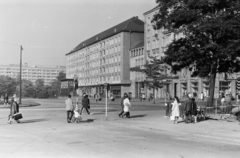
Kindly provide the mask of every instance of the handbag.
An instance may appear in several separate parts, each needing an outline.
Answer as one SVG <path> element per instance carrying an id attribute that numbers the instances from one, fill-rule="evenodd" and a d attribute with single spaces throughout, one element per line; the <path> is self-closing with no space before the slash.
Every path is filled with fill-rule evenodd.
<path id="1" fill-rule="evenodd" d="M 23 118 L 21 113 L 17 113 L 13 115 L 13 118 L 16 120 L 22 119 Z"/>

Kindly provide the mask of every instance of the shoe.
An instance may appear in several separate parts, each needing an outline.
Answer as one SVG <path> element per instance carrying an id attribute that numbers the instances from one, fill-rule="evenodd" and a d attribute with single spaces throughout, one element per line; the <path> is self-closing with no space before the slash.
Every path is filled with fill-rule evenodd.
<path id="1" fill-rule="evenodd" d="M 119 118 L 121 118 L 121 116 L 122 115 L 118 114 Z"/>

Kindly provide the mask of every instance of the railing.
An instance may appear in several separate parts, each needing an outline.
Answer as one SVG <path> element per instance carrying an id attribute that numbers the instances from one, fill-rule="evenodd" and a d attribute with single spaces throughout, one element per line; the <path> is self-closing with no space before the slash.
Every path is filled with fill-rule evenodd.
<path id="1" fill-rule="evenodd" d="M 202 115 L 205 119 L 205 117 L 209 117 L 212 115 L 219 115 L 221 119 L 223 118 L 228 119 L 231 115 L 238 119 L 240 122 L 240 104 L 235 101 L 226 102 L 222 103 L 218 100 L 214 100 L 214 105 L 211 105 L 210 102 L 206 101 L 196 101 L 198 111 L 197 113 Z M 185 112 L 184 110 L 185 102 L 183 101 L 182 100 L 181 105 L 179 108 L 180 112 L 180 117 L 184 118 Z M 166 116 L 170 116 L 171 114 L 171 102 L 167 102 L 166 112 Z"/>

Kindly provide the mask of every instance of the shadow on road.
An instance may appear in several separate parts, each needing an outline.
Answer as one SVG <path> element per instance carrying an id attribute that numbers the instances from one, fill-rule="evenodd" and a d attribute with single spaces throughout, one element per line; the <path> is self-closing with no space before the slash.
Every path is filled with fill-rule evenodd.
<path id="1" fill-rule="evenodd" d="M 132 115 L 131 118 L 135 118 L 144 117 L 146 116 L 146 114 L 144 115 Z"/>
<path id="2" fill-rule="evenodd" d="M 89 123 L 93 122 L 95 122 L 93 121 L 97 119 L 89 119 L 85 120 L 82 120 L 81 123 Z"/>
<path id="3" fill-rule="evenodd" d="M 47 121 L 47 119 L 32 119 L 30 120 L 20 120 L 20 122 L 21 124 L 26 123 L 31 123 L 40 122 Z"/>

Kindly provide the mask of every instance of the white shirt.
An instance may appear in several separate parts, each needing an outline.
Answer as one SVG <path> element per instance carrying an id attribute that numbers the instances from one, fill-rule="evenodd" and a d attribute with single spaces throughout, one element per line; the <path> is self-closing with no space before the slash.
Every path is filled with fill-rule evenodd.
<path id="1" fill-rule="evenodd" d="M 65 100 L 66 108 L 67 111 L 72 110 L 73 110 L 72 100 L 69 98 Z"/>

